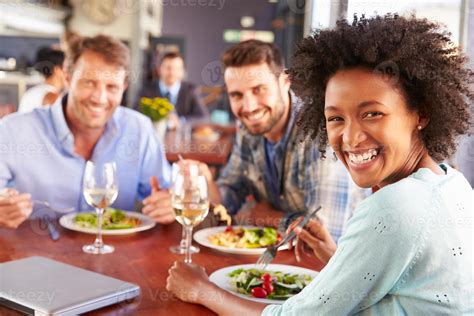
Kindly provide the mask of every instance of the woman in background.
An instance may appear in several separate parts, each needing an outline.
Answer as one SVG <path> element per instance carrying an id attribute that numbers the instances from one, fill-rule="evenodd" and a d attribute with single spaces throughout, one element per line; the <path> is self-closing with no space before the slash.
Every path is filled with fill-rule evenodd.
<path id="1" fill-rule="evenodd" d="M 28 89 L 22 97 L 19 105 L 18 112 L 29 112 L 36 108 L 51 105 L 60 97 L 65 87 L 65 82 L 63 66 L 65 55 L 63 51 L 48 47 L 43 47 L 38 50 L 36 57 L 35 69 L 44 76 L 44 82 Z"/>
<path id="2" fill-rule="evenodd" d="M 472 268 L 472 227 L 473 219 L 472 190 L 463 175 L 440 162 L 454 153 L 458 136 L 467 132 L 470 122 L 468 101 L 474 98 L 468 86 L 473 82 L 473 72 L 466 68 L 466 59 L 454 46 L 446 33 L 441 32 L 438 25 L 427 20 L 387 15 L 383 17 L 356 20 L 351 24 L 340 20 L 334 30 L 319 30 L 299 44 L 289 73 L 295 93 L 306 103 L 301 118 L 302 130 L 313 137 L 318 137 L 320 152 L 325 153 L 328 142 L 357 184 L 366 188 L 377 187 L 377 191 L 358 206 L 337 247 L 324 227 L 316 221 L 310 222 L 304 230 L 298 229 L 297 254 L 299 258 L 306 252 L 306 260 L 316 257 L 327 264 L 317 277 L 300 293 L 280 305 L 265 305 L 241 299 L 211 284 L 202 268 L 177 262 L 170 270 L 167 288 L 184 301 L 201 304 L 220 314 L 309 315 L 415 315 L 474 314 Z"/>

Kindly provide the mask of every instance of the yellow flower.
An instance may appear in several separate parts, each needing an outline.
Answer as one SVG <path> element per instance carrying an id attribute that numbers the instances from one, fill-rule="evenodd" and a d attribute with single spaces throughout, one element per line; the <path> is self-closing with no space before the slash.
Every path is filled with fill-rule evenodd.
<path id="1" fill-rule="evenodd" d="M 156 121 L 165 118 L 168 114 L 168 113 L 174 109 L 173 104 L 169 102 L 169 100 L 165 98 L 151 98 L 141 97 L 140 100 L 140 106 L 142 113 L 150 117 L 154 121 Z"/>

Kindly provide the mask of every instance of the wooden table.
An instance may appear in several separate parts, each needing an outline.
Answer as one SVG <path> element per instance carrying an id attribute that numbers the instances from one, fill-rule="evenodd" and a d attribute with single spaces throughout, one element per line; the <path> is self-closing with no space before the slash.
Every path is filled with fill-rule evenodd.
<path id="1" fill-rule="evenodd" d="M 233 134 L 223 132 L 218 140 L 213 142 L 200 141 L 193 138 L 186 143 L 182 138 L 177 136 L 175 131 L 170 131 L 166 133 L 164 145 L 167 161 L 174 162 L 179 159 L 179 155 L 186 159 L 191 159 L 196 160 L 218 167 L 225 165 L 231 152 L 233 143 Z"/>
<path id="2" fill-rule="evenodd" d="M 158 225 L 150 230 L 127 236 L 105 236 L 104 241 L 108 244 L 115 246 L 115 252 L 107 255 L 91 255 L 82 252 L 82 246 L 93 242 L 94 236 L 58 228 L 62 236 L 55 242 L 51 240 L 47 232 L 37 220 L 24 222 L 17 230 L 0 229 L 0 263 L 32 256 L 42 256 L 100 273 L 139 285 L 142 291 L 140 297 L 130 302 L 125 302 L 100 309 L 88 314 L 95 315 L 182 315 L 190 316 L 197 315 L 214 315 L 213 312 L 202 306 L 181 302 L 164 289 L 169 267 L 177 260 L 183 260 L 183 256 L 173 254 L 169 251 L 169 247 L 178 243 L 181 236 L 181 226 L 176 223 L 166 226 Z M 201 253 L 193 255 L 193 261 L 205 267 L 208 273 L 228 266 L 255 262 L 258 257 L 226 254 L 209 249 L 201 246 Z M 297 265 L 318 270 L 323 266 L 310 266 L 306 263 L 297 264 L 291 251 L 281 251 L 274 262 L 284 264 Z M 21 315 L 17 312 L 0 306 L 0 315 Z"/>

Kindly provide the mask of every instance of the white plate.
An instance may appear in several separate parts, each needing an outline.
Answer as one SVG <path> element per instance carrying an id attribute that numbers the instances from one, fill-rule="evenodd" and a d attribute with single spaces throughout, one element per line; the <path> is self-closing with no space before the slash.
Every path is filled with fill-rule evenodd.
<path id="1" fill-rule="evenodd" d="M 227 275 L 231 272 L 237 269 L 246 269 L 255 268 L 255 264 L 246 264 L 242 265 L 238 265 L 226 267 L 216 271 L 209 276 L 209 280 L 221 288 L 228 291 L 233 294 L 245 299 L 261 303 L 270 304 L 281 304 L 285 301 L 283 300 L 261 299 L 250 296 L 244 295 L 236 292 L 232 286 L 230 282 L 230 277 Z M 300 267 L 287 265 L 277 264 L 269 264 L 266 269 L 268 271 L 280 271 L 284 273 L 299 274 L 306 274 L 311 276 L 315 278 L 319 272 L 304 268 Z"/>
<path id="2" fill-rule="evenodd" d="M 133 218 L 137 218 L 141 221 L 141 225 L 135 228 L 121 229 L 109 230 L 103 229 L 102 232 L 103 235 L 125 235 L 134 233 L 150 229 L 155 226 L 155 222 L 149 217 L 141 213 L 137 212 L 132 212 L 124 211 L 126 216 Z M 74 219 L 78 213 L 76 212 L 74 213 L 70 213 L 61 217 L 59 221 L 60 225 L 65 228 L 75 231 L 91 234 L 97 234 L 97 228 L 87 228 L 81 227 L 75 224 Z"/>
<path id="3" fill-rule="evenodd" d="M 266 247 L 260 248 L 232 248 L 216 245 L 211 243 L 209 239 L 210 236 L 225 231 L 226 226 L 219 226 L 217 227 L 205 228 L 194 233 L 194 240 L 198 243 L 209 248 L 228 253 L 236 254 L 251 255 L 259 255 L 265 251 Z M 232 226 L 234 229 L 242 227 L 251 229 L 254 228 L 259 228 L 254 226 Z M 281 247 L 280 246 L 279 250 L 287 249 L 287 245 L 285 245 Z"/>

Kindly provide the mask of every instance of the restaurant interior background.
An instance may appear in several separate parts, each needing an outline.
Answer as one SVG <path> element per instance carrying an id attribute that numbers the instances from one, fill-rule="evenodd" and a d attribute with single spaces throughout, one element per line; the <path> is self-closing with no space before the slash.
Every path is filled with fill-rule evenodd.
<path id="1" fill-rule="evenodd" d="M 46 45 L 59 45 L 65 30 L 88 36 L 102 33 L 114 36 L 125 42 L 131 48 L 130 84 L 123 101 L 124 105 L 133 107 L 143 81 L 153 77 L 153 66 L 158 62 L 160 55 L 169 50 L 179 50 L 185 57 L 187 69 L 187 79 L 199 86 L 206 105 L 219 108 L 228 106 L 226 97 L 223 93 L 223 80 L 219 57 L 225 49 L 242 40 L 253 38 L 275 43 L 283 52 L 287 65 L 291 65 L 291 56 L 297 42 L 315 27 L 332 27 L 340 16 L 352 17 L 354 13 L 370 15 L 390 12 L 411 13 L 444 23 L 452 34 L 452 38 L 474 61 L 474 1 L 463 0 L 259 0 L 37 0 L 0 0 L 0 117 L 15 111 L 24 91 L 42 81 L 42 77 L 34 70 L 34 58 L 37 48 Z M 473 165 L 474 147 L 471 136 L 460 149 L 465 152 L 464 164 Z"/>

